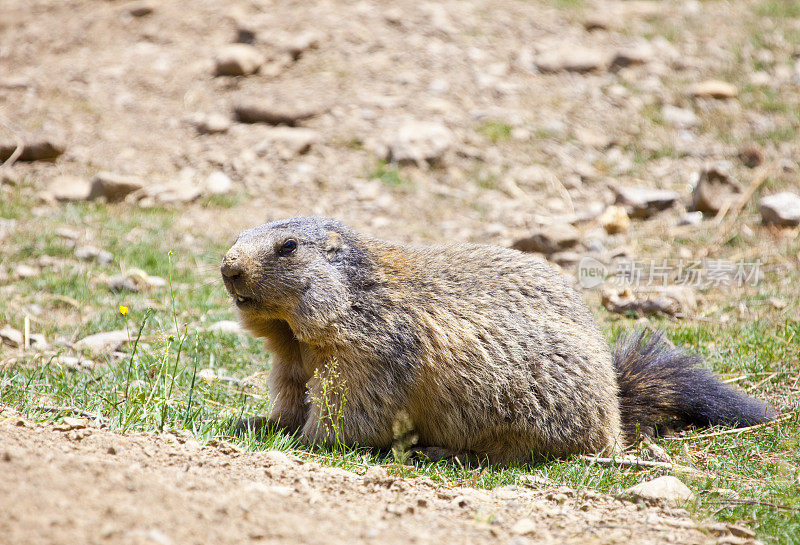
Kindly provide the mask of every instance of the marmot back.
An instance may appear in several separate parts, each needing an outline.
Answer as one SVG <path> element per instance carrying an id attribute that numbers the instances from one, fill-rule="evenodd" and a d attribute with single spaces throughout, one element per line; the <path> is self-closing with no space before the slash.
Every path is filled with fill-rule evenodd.
<path id="1" fill-rule="evenodd" d="M 661 338 L 633 340 L 614 358 L 579 294 L 542 260 L 513 250 L 468 244 L 415 247 L 393 244 L 359 235 L 340 223 L 326 218 L 296 218 L 267 224 L 242 233 L 223 261 L 221 273 L 246 329 L 266 339 L 273 356 L 269 387 L 274 409 L 267 422 L 286 429 L 308 443 L 330 443 L 334 436 L 325 406 L 339 406 L 337 437 L 346 443 L 387 448 L 393 441 L 393 423 L 402 416 L 410 419 L 419 438 L 419 446 L 450 454 L 471 453 L 500 464 L 582 452 L 616 452 L 640 430 L 647 430 L 667 417 L 696 423 L 687 412 L 687 398 L 674 392 L 698 376 L 724 399 L 732 390 L 697 367 L 697 361 L 668 348 Z M 707 408 L 703 423 L 750 424 L 775 415 L 770 407 L 740 394 L 724 407 Z M 344 404 L 334 399 L 320 404 L 325 379 L 334 365 L 338 387 L 332 395 L 346 394 Z M 656 406 L 646 415 L 634 398 L 649 404 L 655 394 Z"/>

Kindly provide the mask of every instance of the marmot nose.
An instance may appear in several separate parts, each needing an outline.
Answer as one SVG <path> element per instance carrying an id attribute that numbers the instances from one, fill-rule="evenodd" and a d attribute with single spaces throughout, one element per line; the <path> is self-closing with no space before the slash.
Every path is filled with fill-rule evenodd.
<path id="1" fill-rule="evenodd" d="M 241 275 L 243 270 L 240 264 L 236 261 L 230 260 L 226 257 L 223 262 L 220 268 L 221 273 L 224 277 L 232 279 Z"/>

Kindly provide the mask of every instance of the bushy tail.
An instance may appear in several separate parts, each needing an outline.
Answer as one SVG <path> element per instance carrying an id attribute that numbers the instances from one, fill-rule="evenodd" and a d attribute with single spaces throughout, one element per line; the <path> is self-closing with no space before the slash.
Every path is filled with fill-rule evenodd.
<path id="1" fill-rule="evenodd" d="M 620 337 L 614 349 L 613 358 L 618 380 L 623 429 L 627 440 L 633 441 L 638 433 L 652 435 L 658 425 L 698 426 L 719 425 L 739 427 L 757 424 L 774 418 L 778 413 L 768 404 L 753 398 L 725 384 L 702 366 L 702 360 L 699 356 L 687 353 L 671 345 L 661 333 L 647 334 L 642 330 L 631 335 Z"/>

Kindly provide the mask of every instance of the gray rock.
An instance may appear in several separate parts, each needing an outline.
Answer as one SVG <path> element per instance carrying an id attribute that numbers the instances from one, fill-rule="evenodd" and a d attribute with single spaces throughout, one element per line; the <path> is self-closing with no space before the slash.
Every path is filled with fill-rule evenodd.
<path id="1" fill-rule="evenodd" d="M 60 156 L 64 152 L 65 148 L 62 144 L 49 140 L 41 140 L 27 141 L 23 143 L 21 152 L 17 160 L 26 162 L 41 161 L 53 161 Z M 17 143 L 0 143 L 0 162 L 6 161 L 14 154 L 17 148 Z"/>
<path id="2" fill-rule="evenodd" d="M 645 42 L 640 44 L 619 50 L 614 55 L 611 61 L 610 66 L 612 70 L 629 66 L 646 64 L 652 60 L 654 56 L 654 48 L 648 43 Z"/>
<path id="3" fill-rule="evenodd" d="M 663 476 L 652 480 L 641 483 L 627 489 L 621 494 L 622 497 L 651 504 L 663 503 L 673 506 L 679 506 L 693 499 L 694 495 L 690 489 L 676 477 L 670 476 Z"/>
<path id="4" fill-rule="evenodd" d="M 14 276 L 19 279 L 35 278 L 35 277 L 39 276 L 40 272 L 39 268 L 24 264 L 18 264 L 14 269 Z"/>
<path id="5" fill-rule="evenodd" d="M 91 188 L 88 198 L 92 200 L 100 198 L 104 198 L 109 202 L 119 202 L 123 200 L 130 194 L 143 188 L 144 184 L 142 180 L 136 177 L 132 176 L 118 174 L 106 171 L 102 171 L 94 177 L 91 183 Z"/>
<path id="6" fill-rule="evenodd" d="M 261 154 L 271 149 L 277 150 L 280 155 L 287 159 L 308 152 L 313 144 L 319 141 L 319 133 L 313 130 L 304 128 L 284 127 L 274 127 L 264 133 L 264 139 L 260 145 L 255 149 L 256 153 Z"/>
<path id="7" fill-rule="evenodd" d="M 151 14 L 155 11 L 155 6 L 153 2 L 146 0 L 135 2 L 126 5 L 125 8 L 127 13 L 133 17 L 143 17 Z"/>
<path id="8" fill-rule="evenodd" d="M 215 74 L 218 76 L 244 76 L 254 74 L 261 67 L 265 60 L 263 55 L 254 46 L 241 43 L 226 46 L 219 51 L 215 59 Z"/>
<path id="9" fill-rule="evenodd" d="M 692 86 L 689 91 L 691 95 L 697 98 L 704 98 L 727 99 L 736 97 L 738 93 L 737 87 L 727 82 L 718 80 L 707 80 L 698 83 Z"/>
<path id="10" fill-rule="evenodd" d="M 643 187 L 620 187 L 615 189 L 617 195 L 616 202 L 626 206 L 628 214 L 632 217 L 641 218 L 646 218 L 670 207 L 680 198 L 679 194 L 673 191 L 654 189 Z"/>
<path id="11" fill-rule="evenodd" d="M 381 466 L 371 466 L 366 472 L 363 477 L 364 484 L 375 484 L 384 485 L 391 484 L 395 479 L 388 476 L 386 470 Z"/>
<path id="12" fill-rule="evenodd" d="M 77 201 L 87 200 L 91 192 L 92 185 L 90 181 L 80 177 L 69 175 L 62 175 L 54 178 L 48 185 L 45 194 L 60 202 Z"/>
<path id="13" fill-rule="evenodd" d="M 167 286 L 167 281 L 160 277 L 148 275 L 146 272 L 139 269 L 132 269 L 125 274 L 115 275 L 108 280 L 108 286 L 111 291 L 118 292 L 123 291 L 138 292 L 148 288 L 155 288 Z"/>
<path id="14" fill-rule="evenodd" d="M 529 518 L 522 518 L 513 525 L 511 529 L 511 533 L 517 535 L 535 535 L 541 531 L 541 527 L 533 520 Z"/>
<path id="15" fill-rule="evenodd" d="M 419 165 L 426 164 L 440 164 L 443 160 L 445 154 L 451 147 L 453 143 L 453 136 L 451 131 L 441 123 L 424 121 L 409 120 L 401 124 L 394 133 L 390 135 L 387 141 L 387 160 L 399 163 L 411 163 Z"/>
<path id="16" fill-rule="evenodd" d="M 518 240 L 513 243 L 512 248 L 525 252 L 537 252 L 549 255 L 567 250 L 576 246 L 580 239 L 580 233 L 576 228 L 568 224 L 555 224 L 542 228 L 527 237 Z"/>
<path id="17" fill-rule="evenodd" d="M 304 52 L 310 50 L 315 49 L 319 47 L 320 39 L 316 33 L 312 32 L 305 32 L 292 37 L 286 44 L 286 49 L 294 61 L 295 60 L 299 59 Z"/>
<path id="18" fill-rule="evenodd" d="M 81 234 L 80 230 L 69 227 L 63 226 L 55 229 L 54 233 L 61 238 L 70 241 L 75 241 L 79 238 Z"/>
<path id="19" fill-rule="evenodd" d="M 601 51 L 593 49 L 578 47 L 564 48 L 546 52 L 537 57 L 536 62 L 536 66 L 539 71 L 546 73 L 565 71 L 582 73 L 604 69 L 608 67 L 610 59 L 608 55 Z"/>
<path id="20" fill-rule="evenodd" d="M 732 205 L 739 197 L 743 191 L 742 186 L 727 173 L 726 169 L 715 166 L 703 170 L 699 174 L 698 181 L 694 188 L 692 195 L 692 209 L 711 215 L 716 215 L 723 207 Z"/>
<path id="21" fill-rule="evenodd" d="M 74 254 L 77 258 L 85 261 L 94 260 L 101 264 L 107 264 L 113 261 L 113 255 L 107 251 L 91 245 L 83 245 L 81 246 L 77 246 L 74 250 Z"/>
<path id="22" fill-rule="evenodd" d="M 617 234 L 626 232 L 630 226 L 630 218 L 625 207 L 613 205 L 605 209 L 599 217 L 599 221 L 607 234 Z"/>
<path id="23" fill-rule="evenodd" d="M 759 203 L 760 212 L 764 223 L 782 226 L 797 226 L 800 222 L 800 196 L 790 192 L 783 192 L 771 195 L 762 198 Z"/>
<path id="24" fill-rule="evenodd" d="M 114 351 L 121 347 L 123 344 L 129 340 L 129 333 L 125 330 L 117 330 L 92 334 L 76 342 L 75 346 L 79 348 L 85 348 L 98 351 Z"/>
<path id="25" fill-rule="evenodd" d="M 285 105 L 281 105 L 254 103 L 241 103 L 234 106 L 234 113 L 237 121 L 244 123 L 265 123 L 273 125 L 282 125 L 295 126 L 300 122 L 320 114 L 322 109 L 307 107 L 293 107 Z"/>
<path id="26" fill-rule="evenodd" d="M 233 183 L 230 177 L 222 171 L 213 171 L 206 179 L 204 183 L 204 191 L 209 194 L 216 195 L 226 194 L 232 190 Z"/>
<path id="27" fill-rule="evenodd" d="M 764 153 L 758 145 L 751 143 L 743 146 L 739 149 L 737 155 L 740 161 L 748 168 L 755 168 L 761 165 L 765 161 Z"/>
<path id="28" fill-rule="evenodd" d="M 0 330 L 0 340 L 2 343 L 14 348 L 22 346 L 24 342 L 24 336 L 22 332 L 8 325 L 4 325 Z"/>
<path id="29" fill-rule="evenodd" d="M 678 225 L 701 225 L 703 218 L 703 213 L 700 211 L 695 211 L 693 212 L 688 212 L 682 216 L 679 220 Z"/>
<path id="30" fill-rule="evenodd" d="M 215 134 L 224 133 L 228 131 L 231 125 L 230 119 L 222 114 L 214 113 L 205 115 L 196 120 L 195 127 L 200 134 Z"/>
<path id="31" fill-rule="evenodd" d="M 700 119 L 692 110 L 665 104 L 662 108 L 661 112 L 664 122 L 673 127 L 681 129 L 687 129 L 695 127 L 700 124 Z"/>

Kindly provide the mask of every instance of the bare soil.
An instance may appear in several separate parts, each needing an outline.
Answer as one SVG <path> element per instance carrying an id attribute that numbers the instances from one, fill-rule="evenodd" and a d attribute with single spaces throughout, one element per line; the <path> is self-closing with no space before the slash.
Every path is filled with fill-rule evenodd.
<path id="1" fill-rule="evenodd" d="M 138 433 L 122 435 L 84 423 L 32 422 L 7 409 L 0 416 L 0 542 L 9 545 L 93 543 L 302 543 L 313 544 L 360 543 L 551 543 L 604 544 L 634 542 L 640 544 L 663 543 L 701 544 L 713 542 L 682 509 L 646 508 L 589 491 L 581 493 L 547 484 L 502 487 L 491 491 L 449 487 L 424 478 L 402 479 L 371 470 L 367 476 L 306 461 L 278 451 L 240 452 L 229 443 L 203 447 L 188 435 Z"/>

